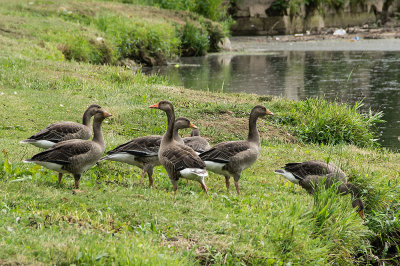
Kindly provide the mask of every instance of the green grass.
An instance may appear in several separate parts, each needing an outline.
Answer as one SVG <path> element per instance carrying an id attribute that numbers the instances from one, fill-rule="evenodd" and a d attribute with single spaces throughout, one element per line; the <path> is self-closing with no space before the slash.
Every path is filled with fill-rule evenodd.
<path id="1" fill-rule="evenodd" d="M 217 49 L 217 42 L 227 34 L 222 24 L 191 13 L 180 11 L 168 11 L 153 7 L 138 6 L 127 4 L 98 1 L 78 1 L 74 0 L 66 1 L 57 0 L 53 1 L 14 1 L 8 0 L 1 3 L 0 10 L 0 29 L 5 35 L 12 36 L 21 41 L 29 41 L 31 49 L 24 49 L 21 53 L 30 57 L 58 60 L 71 60 L 96 64 L 109 64 L 118 65 L 123 63 L 125 59 L 130 59 L 143 64 L 149 65 L 164 64 L 168 60 L 172 60 L 183 53 L 188 49 L 188 45 L 193 45 L 196 50 L 201 49 L 197 54 L 203 54 Z M 187 22 L 194 27 L 194 31 L 182 35 Z M 209 41 L 212 45 L 200 45 L 204 38 Z M 201 32 L 203 39 L 197 39 L 197 32 Z M 191 38 L 191 43 L 187 42 L 187 38 Z"/>
<path id="2" fill-rule="evenodd" d="M 400 188 L 398 172 L 399 155 L 373 146 L 371 127 L 377 116 L 359 114 L 356 108 L 326 102 L 321 99 L 297 102 L 265 96 L 213 93 L 187 90 L 169 86 L 162 77 L 146 76 L 121 67 L 66 61 L 52 38 L 66 38 L 80 31 L 75 22 L 65 28 L 65 20 L 56 16 L 36 14 L 0 7 L 2 19 L 0 23 L 0 135 L 0 231 L 0 264 L 137 264 L 142 265 L 165 264 L 226 264 L 230 265 L 249 264 L 279 265 L 286 264 L 336 264 L 395 263 L 399 256 L 400 208 Z M 138 136 L 164 133 L 166 126 L 166 117 L 160 110 L 149 110 L 148 106 L 164 99 L 173 101 L 178 116 L 186 116 L 200 128 L 203 135 L 213 143 L 222 141 L 244 139 L 247 134 L 247 118 L 252 106 L 261 103 L 275 113 L 274 117 L 260 119 L 258 126 L 263 139 L 260 158 L 251 168 L 243 172 L 240 182 L 242 193 L 239 197 L 234 191 L 226 192 L 223 177 L 211 173 L 206 182 L 211 197 L 204 195 L 200 186 L 193 182 L 179 181 L 178 192 L 174 194 L 165 170 L 160 166 L 155 169 L 155 188 L 149 188 L 147 179 L 141 184 L 139 169 L 125 164 L 110 162 L 103 162 L 89 170 L 82 176 L 81 187 L 84 193 L 72 194 L 73 179 L 66 177 L 58 187 L 56 173 L 37 166 L 21 163 L 41 150 L 30 145 L 20 145 L 19 141 L 26 138 L 51 123 L 64 120 L 79 121 L 86 106 L 96 102 L 114 115 L 103 126 L 107 150 Z M 351 205 L 350 196 L 338 197 L 330 190 L 322 190 L 314 197 L 272 173 L 287 162 L 303 161 L 313 159 L 329 160 L 340 166 L 350 175 L 350 181 L 362 187 L 362 197 L 366 204 L 366 220 L 362 221 Z M 332 129 L 344 127 L 349 128 L 344 135 L 337 129 L 318 135 L 327 130 L 320 125 L 327 125 Z M 93 27 L 84 34 L 94 34 Z M 42 42 L 37 39 L 38 34 L 43 37 Z"/>

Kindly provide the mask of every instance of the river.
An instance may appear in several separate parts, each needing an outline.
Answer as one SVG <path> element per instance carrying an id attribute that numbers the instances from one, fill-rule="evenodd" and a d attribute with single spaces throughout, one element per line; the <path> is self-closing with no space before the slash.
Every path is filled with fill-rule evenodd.
<path id="1" fill-rule="evenodd" d="M 380 111 L 384 113 L 383 119 L 387 122 L 379 125 L 378 139 L 381 145 L 396 151 L 400 151 L 400 143 L 398 139 L 400 132 L 400 85 L 400 40 L 373 40 L 352 42 L 348 40 L 335 40 L 315 42 L 286 42 L 279 44 L 279 42 L 267 42 L 250 40 L 243 37 L 232 44 L 236 49 L 243 47 L 240 52 L 213 54 L 203 57 L 196 57 L 182 58 L 179 64 L 160 68 L 154 68 L 149 72 L 163 74 L 172 84 L 196 90 L 222 91 L 228 93 L 240 92 L 280 96 L 293 100 L 300 100 L 312 97 L 322 97 L 333 101 L 344 102 L 352 105 L 356 102 L 363 101 L 362 111 L 366 113 L 370 109 L 375 112 Z"/>

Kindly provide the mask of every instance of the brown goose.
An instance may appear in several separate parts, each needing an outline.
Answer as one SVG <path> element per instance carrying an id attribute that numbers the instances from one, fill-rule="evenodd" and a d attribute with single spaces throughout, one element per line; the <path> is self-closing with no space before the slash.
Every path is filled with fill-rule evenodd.
<path id="1" fill-rule="evenodd" d="M 208 196 L 207 188 L 204 182 L 204 178 L 208 175 L 205 164 L 199 157 L 194 150 L 189 147 L 179 143 L 173 139 L 173 130 L 175 118 L 175 115 L 172 103 L 168 101 L 160 101 L 160 102 L 149 107 L 162 110 L 167 113 L 168 123 L 167 131 L 162 138 L 158 154 L 159 160 L 166 170 L 176 193 L 177 189 L 177 183 L 180 177 L 192 180 L 198 181 L 205 192 Z"/>
<path id="2" fill-rule="evenodd" d="M 208 170 L 225 176 L 226 186 L 228 190 L 230 185 L 229 178 L 233 176 L 237 193 L 240 194 L 239 186 L 238 182 L 241 176 L 241 172 L 251 166 L 257 159 L 261 148 L 260 145 L 260 139 L 258 131 L 256 127 L 256 122 L 259 117 L 267 115 L 272 115 L 274 114 L 263 106 L 258 105 L 253 108 L 250 114 L 248 139 L 243 141 L 232 141 L 220 143 L 209 150 L 200 154 L 200 158 L 205 162 Z"/>
<path id="3" fill-rule="evenodd" d="M 191 135 L 192 136 L 183 138 L 183 140 L 184 144 L 192 148 L 195 152 L 199 154 L 208 150 L 211 148 L 207 140 L 200 136 L 200 133 L 198 128 L 194 128 L 196 129 L 192 129 Z"/>
<path id="4" fill-rule="evenodd" d="M 289 163 L 285 165 L 284 169 L 274 171 L 274 172 L 283 176 L 291 182 L 299 185 L 309 193 L 314 195 L 315 188 L 319 186 L 323 182 L 324 186 L 327 188 L 331 187 L 334 183 L 341 183 L 338 187 L 338 194 L 346 194 L 351 193 L 353 198 L 352 203 L 352 207 L 358 207 L 359 214 L 364 220 L 364 204 L 360 198 L 360 190 L 352 184 L 347 182 L 346 175 L 340 168 L 333 164 L 322 161 L 315 160 L 313 161 L 308 161 L 301 163 Z"/>
<path id="5" fill-rule="evenodd" d="M 81 139 L 88 140 L 92 135 L 92 130 L 90 126 L 90 122 L 91 118 L 97 111 L 101 110 L 101 106 L 94 104 L 89 106 L 83 115 L 82 124 L 68 121 L 55 123 L 50 125 L 44 129 L 32 136 L 27 139 L 20 141 L 20 143 L 28 143 L 38 147 L 46 149 L 51 147 L 55 144 L 65 140 L 74 139 Z"/>
<path id="6" fill-rule="evenodd" d="M 282 175 L 290 181 L 298 185 L 299 180 L 309 175 L 321 175 L 334 174 L 341 180 L 346 178 L 346 174 L 338 167 L 332 163 L 328 163 L 323 161 L 317 160 L 311 160 L 313 161 L 308 161 L 300 163 L 287 163 L 283 170 L 276 170 L 280 172 L 275 172 Z"/>
<path id="7" fill-rule="evenodd" d="M 59 172 L 58 182 L 61 183 L 63 173 L 69 173 L 73 174 L 75 181 L 75 188 L 79 189 L 79 181 L 81 174 L 93 166 L 101 157 L 105 149 L 105 145 L 101 127 L 102 121 L 107 117 L 111 116 L 111 114 L 102 109 L 99 109 L 94 116 L 93 127 L 94 136 L 92 141 L 88 140 L 73 139 L 61 142 L 55 145 L 51 148 L 35 155 L 31 158 L 23 161 L 27 163 L 34 163 Z"/>
<path id="8" fill-rule="evenodd" d="M 154 167 L 161 164 L 158 158 L 158 153 L 162 137 L 163 136 L 151 135 L 152 136 L 147 136 L 136 138 L 115 148 L 107 153 L 107 155 L 100 160 L 105 160 L 116 161 L 126 163 L 137 166 L 143 170 L 142 175 L 142 181 L 146 173 L 148 174 L 150 186 L 154 185 L 152 176 Z M 191 128 L 196 128 L 187 118 L 181 117 L 175 120 L 173 135 L 174 139 L 179 143 L 183 144 L 182 140 L 178 133 L 178 129 Z"/>

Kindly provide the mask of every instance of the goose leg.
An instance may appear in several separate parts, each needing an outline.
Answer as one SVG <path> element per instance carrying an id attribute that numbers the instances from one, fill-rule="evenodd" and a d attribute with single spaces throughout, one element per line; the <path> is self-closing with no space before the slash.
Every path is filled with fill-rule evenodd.
<path id="1" fill-rule="evenodd" d="M 207 187 L 204 182 L 204 181 L 203 179 L 200 183 L 202 188 L 206 194 L 207 195 L 208 195 L 208 191 Z"/>
<path id="2" fill-rule="evenodd" d="M 153 171 L 153 167 L 149 167 L 147 170 L 147 172 L 149 179 L 149 183 L 150 187 L 153 187 L 153 177 L 152 179 Z"/>
<path id="3" fill-rule="evenodd" d="M 142 172 L 141 177 L 139 183 L 142 184 L 143 182 L 143 180 L 145 176 L 146 172 L 146 168 L 144 168 Z"/>
<path id="4" fill-rule="evenodd" d="M 80 174 L 76 174 L 74 175 L 75 183 L 75 189 L 79 189 L 79 182 L 81 175 Z"/>
<path id="5" fill-rule="evenodd" d="M 229 181 L 230 177 L 229 176 L 225 176 L 226 187 L 229 192 L 230 183 L 230 179 Z"/>
<path id="6" fill-rule="evenodd" d="M 235 181 L 235 185 L 237 193 L 238 194 L 240 194 L 240 191 L 238 181 Z"/>
<path id="7" fill-rule="evenodd" d="M 177 182 L 179 181 L 172 179 L 170 179 L 172 184 L 173 184 L 173 189 L 175 194 L 177 190 Z"/>
<path id="8" fill-rule="evenodd" d="M 61 184 L 63 173 L 59 173 L 58 178 L 58 184 L 61 185 Z"/>
<path id="9" fill-rule="evenodd" d="M 240 173 L 239 175 L 235 175 L 234 177 L 234 181 L 237 193 L 238 194 L 240 194 L 239 184 L 238 182 L 240 178 Z"/>

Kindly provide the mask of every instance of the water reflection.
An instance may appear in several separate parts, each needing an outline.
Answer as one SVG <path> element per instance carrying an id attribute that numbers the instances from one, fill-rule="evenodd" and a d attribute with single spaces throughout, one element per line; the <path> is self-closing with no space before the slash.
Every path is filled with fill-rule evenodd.
<path id="1" fill-rule="evenodd" d="M 173 66 L 150 70 L 165 75 L 172 84 L 179 85 L 192 89 L 230 92 L 241 92 L 274 95 L 296 100 L 319 96 L 329 99 L 352 104 L 357 101 L 363 100 L 365 110 L 383 111 L 387 123 L 380 128 L 383 135 L 379 137 L 382 145 L 396 150 L 400 149 L 400 143 L 397 138 L 400 134 L 400 119 L 396 112 L 400 106 L 400 52 L 360 52 L 348 51 L 344 52 L 308 51 L 286 51 L 266 54 L 240 55 L 230 54 L 214 55 L 198 58 L 183 58 L 179 68 Z"/>

